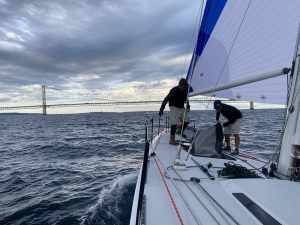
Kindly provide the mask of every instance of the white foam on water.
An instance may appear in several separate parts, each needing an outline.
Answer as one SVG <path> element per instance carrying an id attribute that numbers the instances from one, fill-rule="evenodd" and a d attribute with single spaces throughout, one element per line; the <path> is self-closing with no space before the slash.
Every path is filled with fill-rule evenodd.
<path id="1" fill-rule="evenodd" d="M 106 211 L 106 216 L 110 218 L 114 218 L 115 216 L 115 212 L 120 212 L 120 210 L 118 207 L 118 202 L 122 199 L 120 199 L 124 191 L 124 187 L 128 185 L 136 183 L 137 178 L 138 174 L 134 173 L 122 176 L 118 176 L 114 181 L 109 187 L 104 189 L 100 192 L 98 202 L 94 205 L 90 206 L 85 213 L 85 215 L 80 218 L 81 223 L 79 224 L 83 225 L 87 220 L 92 220 L 95 215 L 98 209 L 102 207 L 104 203 L 111 203 L 113 204 L 107 208 L 109 209 L 104 211 Z M 106 223 L 102 220 L 103 224 L 105 224 Z"/>

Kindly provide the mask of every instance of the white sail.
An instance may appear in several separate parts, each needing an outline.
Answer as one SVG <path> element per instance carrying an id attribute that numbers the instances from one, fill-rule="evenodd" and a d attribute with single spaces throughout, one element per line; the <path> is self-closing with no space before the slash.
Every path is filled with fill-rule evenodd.
<path id="1" fill-rule="evenodd" d="M 300 1 L 284 0 L 271 0 L 267 1 L 255 0 L 250 1 L 228 0 L 208 0 L 206 6 L 203 16 L 200 31 L 198 35 L 197 50 L 194 56 L 196 60 L 192 77 L 190 82 L 191 86 L 190 92 L 194 92 L 218 85 L 266 73 L 286 67 L 291 68 L 294 55 L 300 17 Z M 286 104 L 287 88 L 287 75 L 277 77 L 225 90 L 215 92 L 213 96 L 224 98 L 234 99 L 265 103 Z M 193 59 L 186 79 L 189 79 L 192 73 Z M 211 96 L 212 92 L 205 95 Z"/>

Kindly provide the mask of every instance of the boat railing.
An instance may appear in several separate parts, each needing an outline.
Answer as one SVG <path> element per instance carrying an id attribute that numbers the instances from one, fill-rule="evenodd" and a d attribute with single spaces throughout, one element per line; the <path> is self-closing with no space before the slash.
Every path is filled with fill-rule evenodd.
<path id="1" fill-rule="evenodd" d="M 153 146 L 155 145 L 154 141 L 158 141 L 158 137 L 161 132 L 170 130 L 169 129 L 169 115 L 166 116 L 165 126 L 163 126 L 163 130 L 160 130 L 161 126 L 161 117 L 159 117 L 158 124 L 158 134 L 157 136 L 153 138 L 154 134 L 154 118 L 152 117 L 149 122 L 149 124 L 146 120 L 145 127 L 145 148 L 141 175 L 139 189 L 139 194 L 137 210 L 136 219 L 136 225 L 139 225 L 144 224 L 145 218 L 144 209 L 146 200 L 144 194 L 144 189 L 146 181 L 147 170 L 148 164 L 148 158 L 150 150 L 150 144 L 152 148 L 151 150 L 153 151 Z"/>
<path id="2" fill-rule="evenodd" d="M 155 138 L 154 135 L 154 131 L 155 127 L 154 120 L 155 117 L 152 117 L 150 120 L 148 125 L 147 126 L 147 135 L 146 137 L 147 139 L 150 143 L 151 145 L 153 142 L 153 138 Z M 158 117 L 157 129 L 157 135 L 164 131 L 170 131 L 170 120 L 171 118 L 168 114 L 165 119 L 165 123 L 166 122 L 164 130 L 161 130 L 161 121 L 163 121 L 162 117 Z M 191 119 L 190 120 L 190 124 L 193 123 L 193 127 L 195 128 L 195 120 Z M 148 124 L 148 121 L 147 122 Z"/>
<path id="3" fill-rule="evenodd" d="M 139 194 L 136 218 L 136 225 L 144 224 L 145 220 L 145 215 L 143 211 L 143 210 L 145 203 L 144 190 L 146 179 L 146 175 L 148 164 L 148 159 L 150 143 L 150 139 L 152 141 L 151 137 L 153 137 L 153 119 L 149 122 L 151 123 L 150 128 L 150 133 L 149 131 L 149 126 L 147 121 L 146 120 L 145 127 L 145 148 L 143 162 L 141 177 L 140 179 Z"/>

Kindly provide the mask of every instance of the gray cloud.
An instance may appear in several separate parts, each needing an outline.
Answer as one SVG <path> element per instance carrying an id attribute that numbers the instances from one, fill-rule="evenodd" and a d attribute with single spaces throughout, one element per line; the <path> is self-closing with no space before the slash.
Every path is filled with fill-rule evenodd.
<path id="1" fill-rule="evenodd" d="M 181 75 L 184 63 L 200 4 L 198 1 L 189 2 L 177 0 L 171 1 L 159 1 L 154 0 L 144 1 L 134 0 L 114 1 L 104 0 L 98 1 L 66 0 L 62 1 L 58 0 L 47 1 L 29 0 L 25 1 L 13 0 L 1 0 L 0 5 L 0 85 L 2 93 L 8 90 L 17 87 L 36 84 L 43 84 L 68 89 L 71 77 L 94 75 L 94 78 L 74 81 L 80 84 L 82 88 L 89 90 L 97 89 L 103 84 L 116 81 L 123 82 L 142 81 L 146 82 L 158 79 L 174 78 Z M 190 63 L 187 62 L 186 69 Z"/>

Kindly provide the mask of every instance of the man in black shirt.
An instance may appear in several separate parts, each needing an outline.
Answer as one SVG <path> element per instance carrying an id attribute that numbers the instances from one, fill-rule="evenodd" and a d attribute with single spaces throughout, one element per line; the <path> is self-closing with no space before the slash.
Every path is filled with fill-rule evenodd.
<path id="1" fill-rule="evenodd" d="M 242 114 L 239 110 L 232 106 L 224 104 L 222 104 L 220 100 L 215 100 L 214 103 L 214 109 L 217 111 L 216 120 L 218 124 L 219 120 L 220 113 L 229 120 L 221 126 L 226 128 L 224 128 L 225 139 L 227 146 L 222 150 L 231 150 L 230 143 L 230 134 L 233 134 L 235 138 L 235 150 L 230 153 L 237 156 L 239 153 L 240 138 L 239 135 L 240 128 L 243 121 Z"/>
<path id="2" fill-rule="evenodd" d="M 163 111 L 168 101 L 169 103 L 171 118 L 171 128 L 170 139 L 169 144 L 174 145 L 176 145 L 175 138 L 176 126 L 179 122 L 179 117 L 185 118 L 184 119 L 184 123 L 183 127 L 182 136 L 186 138 L 186 136 L 183 132 L 186 127 L 189 123 L 189 120 L 188 113 L 190 109 L 189 103 L 187 98 L 188 92 L 188 84 L 186 79 L 182 78 L 181 78 L 179 82 L 178 86 L 172 88 L 169 93 L 165 98 L 161 106 L 159 114 L 160 116 L 163 115 Z M 184 113 L 185 109 L 184 104 L 187 100 L 187 109 L 185 113 L 185 116 Z M 179 129 L 176 133 L 180 134 L 182 133 Z"/>

